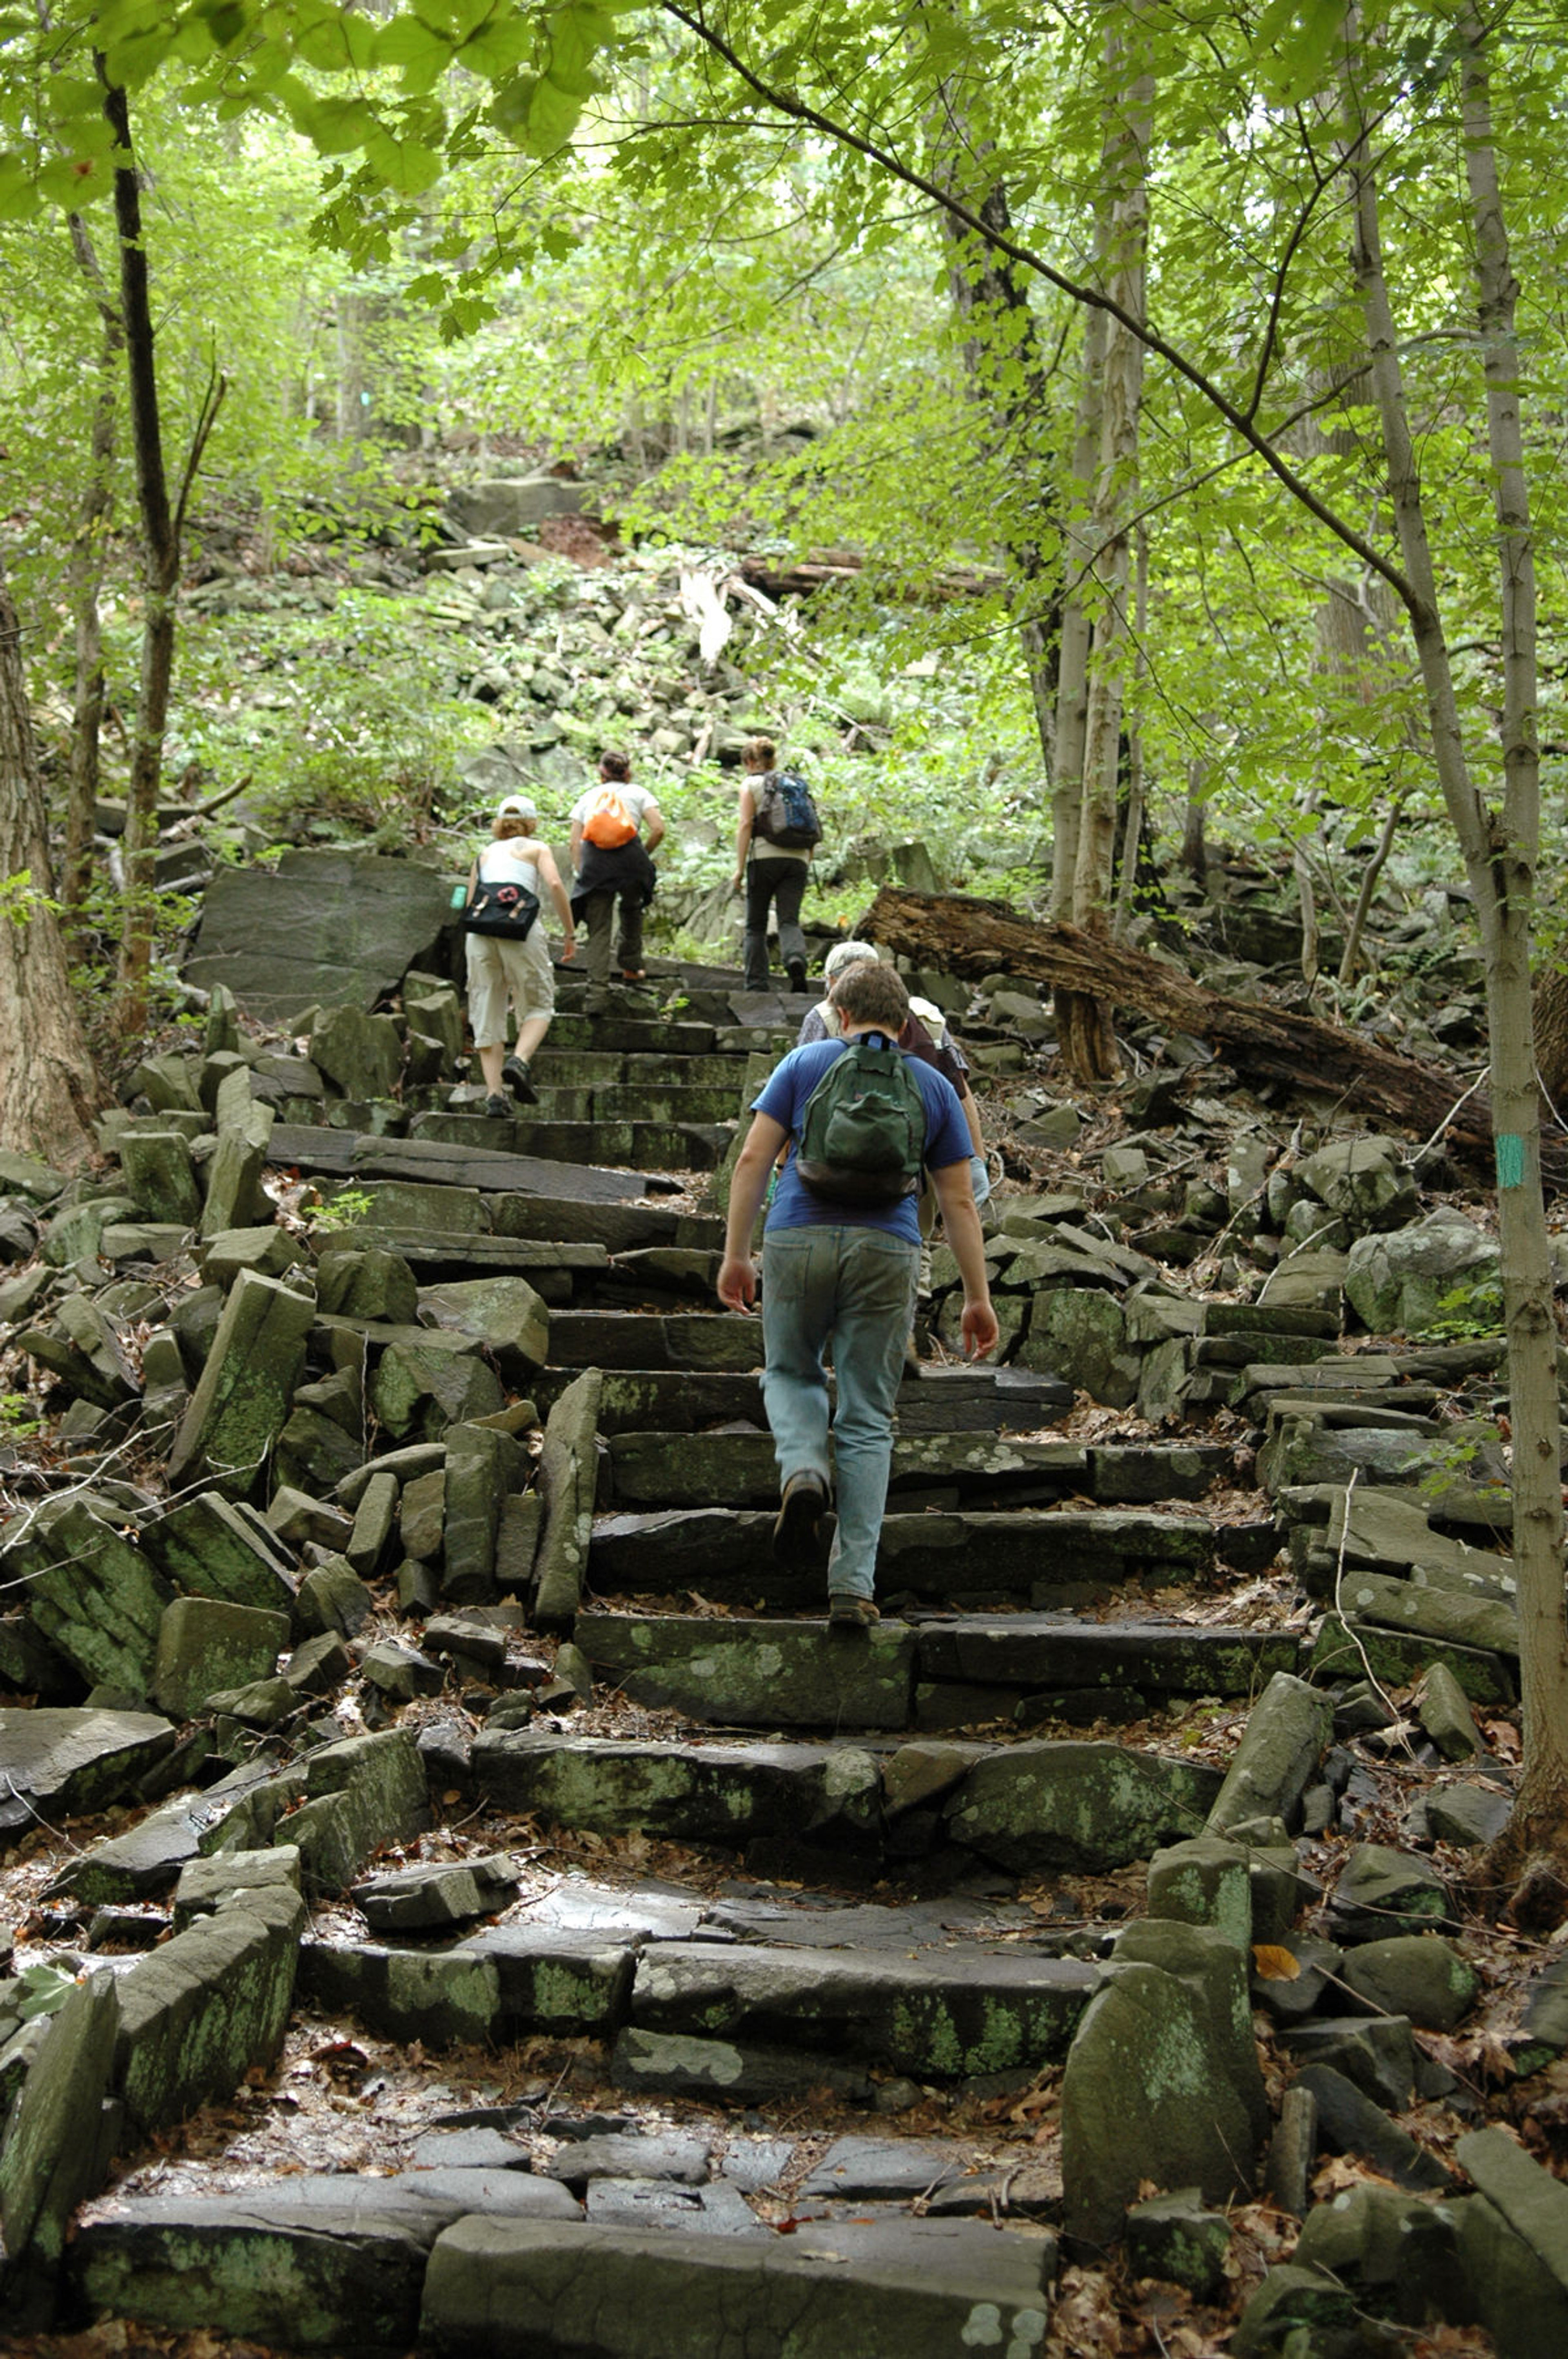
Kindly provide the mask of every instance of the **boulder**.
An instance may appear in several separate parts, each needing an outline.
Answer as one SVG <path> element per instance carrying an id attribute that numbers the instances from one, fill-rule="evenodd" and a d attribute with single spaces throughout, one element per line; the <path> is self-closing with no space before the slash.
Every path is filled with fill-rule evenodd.
<path id="1" fill-rule="evenodd" d="M 1390 1235 L 1363 1235 L 1351 1248 L 1346 1276 L 1346 1293 L 1367 1327 L 1375 1333 L 1422 1332 L 1433 1324 L 1448 1297 L 1461 1298 L 1461 1309 L 1474 1298 L 1494 1300 L 1500 1324 L 1500 1265 L 1497 1242 L 1453 1206 L 1438 1205 L 1421 1219 Z"/>
<path id="2" fill-rule="evenodd" d="M 94 2188 L 103 2157 L 100 2121 L 111 2083 L 119 2023 L 119 2008 L 114 1977 L 103 1972 L 76 1984 L 49 2025 L 7 2124 L 0 2164 L 0 2288 L 10 2330 L 49 2324 L 53 2307 L 53 2279 L 63 2254 L 72 2212 Z"/>
<path id="3" fill-rule="evenodd" d="M 175 1440 L 168 1469 L 169 1484 L 178 1488 L 205 1471 L 219 1490 L 234 1498 L 247 1495 L 287 1417 L 292 1396 L 303 1372 L 306 1344 L 313 1316 L 313 1303 L 279 1281 L 246 1271 L 237 1277 L 220 1319 L 207 1359 Z"/>
<path id="4" fill-rule="evenodd" d="M 153 1690 L 160 1708 L 175 1720 L 185 1719 L 212 1693 L 270 1675 L 290 1635 L 288 1615 L 210 1598 L 182 1597 L 168 1605 L 159 1625 Z"/>
<path id="5" fill-rule="evenodd" d="M 1205 1929 L 1151 1919 L 1119 1937 L 1105 1983 L 1086 2009 L 1068 2053 L 1062 2091 L 1062 2149 L 1065 2228 L 1079 2245 L 1097 2250 L 1120 2237 L 1127 2208 L 1146 2180 L 1163 2190 L 1195 2186 L 1206 2202 L 1223 2202 L 1250 2190 L 1266 2121 L 1266 2104 L 1251 2027 L 1244 1960 L 1226 1937 Z"/>
<path id="6" fill-rule="evenodd" d="M 1251 1714 L 1208 1818 L 1207 1832 L 1224 1834 L 1229 1828 L 1260 1818 L 1291 1821 L 1333 1733 L 1333 1704 L 1326 1695 L 1287 1672 L 1276 1672 Z"/>
<path id="7" fill-rule="evenodd" d="M 416 863 L 355 852 L 291 851 L 274 865 L 222 868 L 206 892 L 197 940 L 185 969 L 189 980 L 204 988 L 224 982 L 242 1008 L 263 1018 L 288 1019 L 311 1007 L 347 1004 L 368 1009 L 397 989 L 409 968 L 427 965 L 450 916 L 449 880 Z"/>
<path id="8" fill-rule="evenodd" d="M 1195 1763 L 1134 1752 L 1111 1744 L 1030 1742 L 1010 1746 L 974 1766 L 945 1809 L 950 1838 L 1016 1874 L 1031 1874 L 1054 1867 L 1098 1873 L 1145 1856 L 1200 1821 L 1216 1799 L 1219 1773 Z"/>
<path id="9" fill-rule="evenodd" d="M 25 1536 L 11 1542 L 0 1554 L 8 1579 L 25 1581 L 29 1614 L 38 1631 L 87 1680 L 139 1699 L 150 1695 L 159 1623 L 173 1593 L 146 1557 L 119 1529 L 124 1516 L 109 1502 L 85 1491 L 49 1499 L 27 1519 Z"/>
<path id="10" fill-rule="evenodd" d="M 1298 1184 L 1314 1196 L 1342 1221 L 1352 1237 L 1400 1228 L 1417 1211 L 1418 1200 L 1414 1183 L 1405 1168 L 1400 1148 L 1395 1142 L 1379 1137 L 1333 1141 L 1300 1164 L 1294 1175 Z"/>

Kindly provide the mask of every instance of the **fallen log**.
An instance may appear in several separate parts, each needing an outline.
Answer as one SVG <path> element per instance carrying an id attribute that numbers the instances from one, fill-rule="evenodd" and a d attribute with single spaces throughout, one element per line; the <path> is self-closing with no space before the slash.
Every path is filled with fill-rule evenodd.
<path id="1" fill-rule="evenodd" d="M 775 600 L 789 596 L 808 597 L 819 590 L 851 581 L 868 570 L 875 574 L 879 594 L 914 603 L 941 603 L 952 599 L 991 594 L 1002 585 L 1002 575 L 994 570 L 968 567 L 946 567 L 926 581 L 917 581 L 883 558 L 867 558 L 851 550 L 814 551 L 795 561 L 780 561 L 755 556 L 742 558 L 739 570 L 742 580 Z"/>
<path id="2" fill-rule="evenodd" d="M 1262 1002 L 1247 1002 L 1208 990 L 1174 965 L 1076 928 L 1032 921 L 1001 904 L 967 897 L 924 895 L 892 887 L 880 891 L 858 932 L 919 963 L 969 979 L 1001 973 L 1110 1003 L 1206 1041 L 1249 1078 L 1325 1091 L 1427 1138 L 1441 1131 L 1451 1153 L 1490 1176 L 1494 1165 L 1489 1096 L 1441 1070 L 1400 1055 L 1342 1027 Z M 1542 1174 L 1554 1186 L 1568 1186 L 1568 1154 L 1553 1138 L 1542 1139 Z"/>

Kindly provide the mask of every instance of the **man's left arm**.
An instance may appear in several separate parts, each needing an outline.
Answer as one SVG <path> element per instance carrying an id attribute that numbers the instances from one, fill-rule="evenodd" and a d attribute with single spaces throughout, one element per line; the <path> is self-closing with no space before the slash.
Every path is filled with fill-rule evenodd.
<path id="1" fill-rule="evenodd" d="M 967 1358 L 985 1357 L 997 1344 L 1000 1328 L 989 1295 L 981 1224 L 974 1199 L 969 1164 L 967 1158 L 930 1169 L 930 1178 L 938 1198 L 946 1239 L 957 1262 L 965 1293 L 961 1330 Z"/>
<path id="2" fill-rule="evenodd" d="M 772 1116 L 756 1113 L 731 1174 L 723 1258 L 717 1287 L 719 1300 L 729 1310 L 750 1311 L 756 1300 L 756 1272 L 752 1255 L 752 1239 L 774 1165 L 791 1134 Z M 968 1184 L 968 1166 L 963 1174 Z"/>

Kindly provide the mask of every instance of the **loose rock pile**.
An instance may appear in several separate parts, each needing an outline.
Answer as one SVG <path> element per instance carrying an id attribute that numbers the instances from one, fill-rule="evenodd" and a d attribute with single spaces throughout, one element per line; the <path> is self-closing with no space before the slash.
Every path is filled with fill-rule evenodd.
<path id="1" fill-rule="evenodd" d="M 1231 1281 L 1206 1297 L 1157 1243 L 1192 1102 L 1173 1076 L 1109 1148 L 1033 1147 L 994 1085 L 1038 1054 L 1040 1008 L 985 999 L 970 1027 L 1011 1165 L 1054 1182 L 994 1199 L 988 1240 L 1005 1343 L 994 1370 L 932 1359 L 904 1385 L 879 1589 L 893 1617 L 860 1641 L 828 1636 L 816 1587 L 774 1567 L 756 1323 L 712 1309 L 726 1160 L 741 1109 L 800 1013 L 707 969 L 671 971 L 680 1008 L 587 1018 L 568 981 L 527 1118 L 490 1121 L 459 1072 L 461 1012 L 430 935 L 404 940 L 396 1010 L 322 1001 L 284 1041 L 254 1037 L 216 984 L 200 1050 L 149 1057 L 103 1131 L 108 1176 L 70 1181 L 13 1157 L 0 1166 L 0 1321 L 53 1390 L 48 1448 L 8 1446 L 0 1564 L 0 1821 L 27 1911 L 0 1995 L 0 2221 L 12 2317 L 119 2317 L 303 2348 L 892 2353 L 1073 2345 L 1072 2308 L 1108 2263 L 1175 2288 L 1201 2334 L 1249 2297 L 1232 2348 L 1329 2350 L 1362 2319 L 1481 2318 L 1504 2352 L 1556 2349 L 1568 2317 L 1563 2185 L 1484 2112 L 1466 2063 L 1483 1981 L 1461 1894 L 1463 1856 L 1507 1815 L 1517 1653 L 1494 1342 L 1380 1347 L 1373 1321 L 1487 1278 L 1487 1240 L 1445 1206 L 1428 1212 L 1390 1141 L 1336 1141 L 1283 1172 L 1235 1149 L 1227 1185 L 1184 1180 L 1181 1221 Z M 259 2125 L 326 2019 L 386 2126 L 374 2166 L 299 2172 Z M 1525 2125 L 1568 2044 L 1568 1977 L 1553 1956 L 1492 1997 L 1487 2053 Z M 251 2083 L 214 2194 L 196 2157 L 152 2158 Z M 937 1252 L 927 1348 L 952 1334 L 955 1270 Z M 407 2044 L 443 2057 L 444 2084 L 390 2060 Z"/>

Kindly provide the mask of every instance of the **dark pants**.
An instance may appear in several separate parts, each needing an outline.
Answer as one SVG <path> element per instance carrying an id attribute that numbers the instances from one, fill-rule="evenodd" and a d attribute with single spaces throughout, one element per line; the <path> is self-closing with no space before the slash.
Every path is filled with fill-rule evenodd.
<path id="1" fill-rule="evenodd" d="M 611 963 L 611 940 L 617 909 L 620 926 L 614 946 L 615 962 L 623 971 L 640 971 L 643 962 L 643 904 L 640 886 L 633 886 L 619 894 L 611 890 L 595 891 L 586 896 L 578 905 L 586 929 L 585 966 L 589 984 L 603 985 L 609 982 Z"/>
<path id="2" fill-rule="evenodd" d="M 765 991 L 769 984 L 767 938 L 770 907 L 775 914 L 783 964 L 806 967 L 806 944 L 799 919 L 810 864 L 805 859 L 752 859 L 747 865 L 743 951 L 744 982 L 749 990 Z"/>

